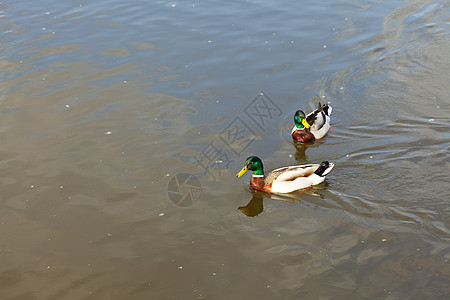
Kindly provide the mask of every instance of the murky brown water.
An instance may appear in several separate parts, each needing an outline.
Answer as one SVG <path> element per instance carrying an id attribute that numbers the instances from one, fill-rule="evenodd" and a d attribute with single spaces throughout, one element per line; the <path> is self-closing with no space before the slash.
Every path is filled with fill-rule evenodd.
<path id="1" fill-rule="evenodd" d="M 448 1 L 358 2 L 345 0 L 329 3 L 284 1 L 180 2 L 125 3 L 114 1 L 57 3 L 41 0 L 31 4 L 21 0 L 0 2 L 1 49 L 0 116 L 0 293 L 4 299 L 450 299 L 450 215 L 449 168 L 450 22 Z M 260 155 L 267 170 L 281 166 L 329 160 L 337 164 L 324 183 L 301 193 L 270 197 L 248 189 L 249 176 L 238 180 L 235 175 L 248 155 Z M 296 146 L 289 140 L 292 113 L 300 107 L 309 112 L 319 100 L 333 105 L 332 129 L 326 138 L 309 146 Z"/>

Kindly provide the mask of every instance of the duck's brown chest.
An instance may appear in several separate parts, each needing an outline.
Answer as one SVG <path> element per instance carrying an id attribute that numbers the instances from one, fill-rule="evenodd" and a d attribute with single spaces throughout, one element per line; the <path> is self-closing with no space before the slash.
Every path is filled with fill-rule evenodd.
<path id="1" fill-rule="evenodd" d="M 296 130 L 292 133 L 292 137 L 294 141 L 296 141 L 304 143 L 311 142 L 315 140 L 315 136 L 309 131 L 305 130 Z"/>
<path id="2" fill-rule="evenodd" d="M 257 190 L 267 192 L 271 192 L 272 182 L 266 182 L 265 177 L 263 176 L 252 176 L 250 183 L 251 187 Z"/>

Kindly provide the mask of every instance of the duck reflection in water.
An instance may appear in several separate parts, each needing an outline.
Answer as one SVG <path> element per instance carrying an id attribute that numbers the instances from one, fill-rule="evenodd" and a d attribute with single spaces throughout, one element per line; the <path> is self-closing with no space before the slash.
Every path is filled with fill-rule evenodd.
<path id="1" fill-rule="evenodd" d="M 297 160 L 296 161 L 302 164 L 308 164 L 306 150 L 307 152 L 308 148 L 312 148 L 311 152 L 312 150 L 313 152 L 315 147 L 320 147 L 324 142 L 323 138 L 322 140 L 313 142 L 308 144 L 296 142 L 292 142 L 295 147 L 296 151 L 293 157 Z"/>
<path id="2" fill-rule="evenodd" d="M 296 143 L 294 144 L 296 149 L 295 158 L 299 163 L 305 163 L 306 161 L 306 151 L 308 148 L 308 146 L 304 144 L 298 143 Z"/>
<path id="3" fill-rule="evenodd" d="M 263 210 L 263 196 L 260 192 L 252 190 L 252 198 L 249 203 L 245 206 L 238 207 L 238 209 L 244 213 L 246 215 L 250 217 L 254 217 L 260 214 Z"/>
<path id="4" fill-rule="evenodd" d="M 299 197 L 301 194 L 305 193 L 308 195 L 318 197 L 321 199 L 325 198 L 321 194 L 314 191 L 314 189 L 308 188 L 288 194 L 279 195 L 266 193 L 254 190 L 250 188 L 252 195 L 251 199 L 246 206 L 241 206 L 237 208 L 244 214 L 249 217 L 255 217 L 259 215 L 264 210 L 263 201 L 264 198 L 268 198 L 280 201 L 288 202 L 293 203 L 304 203 Z M 325 188 L 328 187 L 328 183 L 324 182 L 323 184 Z"/>

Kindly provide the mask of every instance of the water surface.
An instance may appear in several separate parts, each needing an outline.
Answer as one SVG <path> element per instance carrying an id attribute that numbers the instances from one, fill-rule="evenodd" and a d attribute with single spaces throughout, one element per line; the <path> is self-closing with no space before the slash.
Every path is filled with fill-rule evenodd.
<path id="1" fill-rule="evenodd" d="M 449 5 L 447 1 L 232 1 L 184 2 L 140 1 L 57 2 L 41 0 L 30 3 L 23 1 L 0 2 L 1 49 L 0 142 L 0 257 L 0 292 L 5 299 L 232 299 L 447 299 L 450 295 L 449 125 L 450 33 Z M 271 197 L 248 189 L 249 175 L 240 180 L 235 177 L 247 155 L 259 155 L 268 170 L 287 165 L 333 161 L 336 165 L 323 184 L 300 193 Z M 300 108 L 310 112 L 320 101 L 333 105 L 332 130 L 324 139 L 308 146 L 294 145 L 289 138 L 293 112 Z M 174 178 L 189 178 L 190 174 L 199 180 L 191 188 L 180 186 L 181 195 L 192 193 L 194 202 L 173 203 Z M 233 129 L 245 129 L 237 143 L 233 138 Z"/>

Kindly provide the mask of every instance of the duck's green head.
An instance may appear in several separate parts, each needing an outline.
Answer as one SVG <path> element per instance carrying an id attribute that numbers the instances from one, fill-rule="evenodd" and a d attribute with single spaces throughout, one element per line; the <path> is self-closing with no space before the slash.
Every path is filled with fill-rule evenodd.
<path id="1" fill-rule="evenodd" d="M 294 122 L 297 128 L 300 129 L 306 128 L 306 129 L 310 128 L 310 126 L 307 121 L 305 113 L 301 110 L 297 110 L 294 116 Z"/>
<path id="2" fill-rule="evenodd" d="M 242 169 L 236 176 L 239 177 L 243 176 L 248 170 L 249 170 L 253 171 L 254 175 L 264 175 L 263 166 L 263 164 L 259 157 L 254 156 L 250 156 L 252 157 L 247 158 Z"/>

